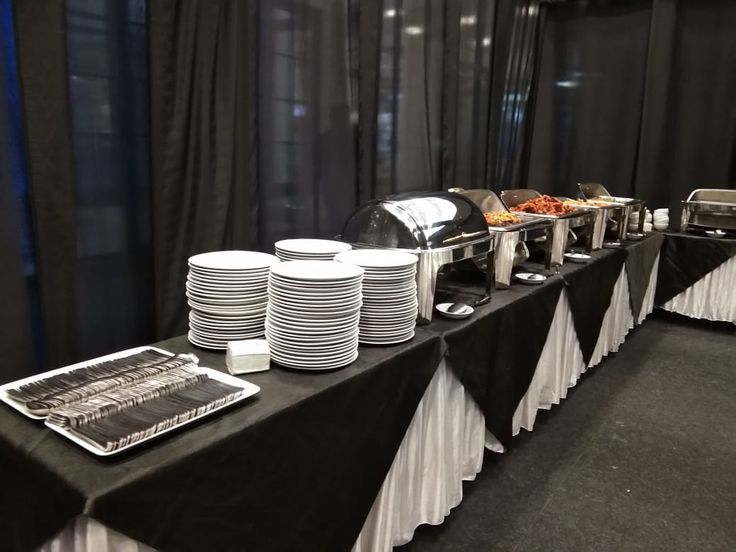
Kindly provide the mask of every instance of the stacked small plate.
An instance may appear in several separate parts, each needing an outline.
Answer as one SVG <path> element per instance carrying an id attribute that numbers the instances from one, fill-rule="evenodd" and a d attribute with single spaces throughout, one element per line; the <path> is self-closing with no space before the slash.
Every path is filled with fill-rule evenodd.
<path id="1" fill-rule="evenodd" d="M 280 262 L 274 255 L 250 251 L 220 251 L 195 255 L 189 259 L 189 271 L 186 286 L 186 293 L 191 310 L 189 316 L 189 342 L 200 347 L 222 350 L 226 349 L 229 341 L 261 337 L 264 333 L 264 323 L 266 314 L 268 275 L 271 266 Z"/>
<path id="2" fill-rule="evenodd" d="M 363 282 L 363 305 L 360 318 L 359 333 L 360 344 L 385 345 L 400 343 L 411 339 L 414 335 L 418 307 L 416 277 L 417 257 L 413 254 L 399 251 L 374 249 L 376 250 L 355 250 L 337 254 L 335 261 L 362 267 L 365 271 Z"/>
<path id="3" fill-rule="evenodd" d="M 282 261 L 299 260 L 332 261 L 336 254 L 352 249 L 350 245 L 340 241 L 320 239 L 289 239 L 279 241 L 275 243 L 275 253 Z"/>
<path id="4" fill-rule="evenodd" d="M 363 269 L 357 266 L 331 261 L 290 261 L 272 265 L 268 283 L 269 301 L 265 326 L 272 359 L 284 367 L 308 370 L 325 370 L 337 368 L 350 364 L 358 357 L 358 325 L 360 316 Z"/>

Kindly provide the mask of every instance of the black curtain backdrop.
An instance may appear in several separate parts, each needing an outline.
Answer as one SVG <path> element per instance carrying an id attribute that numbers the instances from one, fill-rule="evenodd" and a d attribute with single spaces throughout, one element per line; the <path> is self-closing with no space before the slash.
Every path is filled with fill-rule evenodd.
<path id="1" fill-rule="evenodd" d="M 201 252 L 224 249 L 254 249 L 258 242 L 257 222 L 258 216 L 256 133 L 256 92 L 257 2 L 241 2 L 237 0 L 195 1 L 162 0 L 149 3 L 151 172 L 157 332 L 161 338 L 183 333 L 187 327 L 185 288 L 188 256 Z"/>
<path id="2" fill-rule="evenodd" d="M 0 44 L 0 257 L 3 261 L 3 266 L 0 272 L 0 302 L 3 306 L 6 319 L 11 320 L 12 324 L 5 324 L 0 334 L 0 348 L 8 353 L 0 374 L 0 384 L 29 375 L 34 371 L 36 364 L 34 356 L 33 335 L 26 282 L 23 267 L 19 217 L 13 185 L 12 156 L 14 138 L 10 120 L 11 96 L 15 93 L 9 89 L 11 82 L 9 72 L 14 70 L 6 54 L 15 54 L 4 49 L 5 44 Z M 2 32 L 13 32 L 10 28 L 0 25 Z"/>
<path id="3" fill-rule="evenodd" d="M 495 11 L 497 2 L 493 0 L 464 0 L 446 3 L 445 30 L 445 68 L 443 102 L 443 149 L 442 166 L 444 187 L 484 188 L 486 159 L 488 148 L 488 119 L 490 103 L 491 71 Z"/>
<path id="4" fill-rule="evenodd" d="M 539 37 L 544 28 L 547 7 L 536 0 L 513 1 L 499 0 L 496 8 L 491 79 L 491 93 L 489 114 L 486 167 L 486 187 L 498 191 L 514 188 L 527 187 L 525 163 L 525 144 L 528 138 L 527 132 L 531 129 L 535 91 L 535 76 L 538 64 Z"/>
<path id="5" fill-rule="evenodd" d="M 151 250 L 151 230 L 148 143 L 148 88 L 146 18 L 146 0 L 93 3 L 83 0 L 66 0 L 66 38 L 73 148 L 77 247 L 76 272 L 77 300 L 77 340 L 80 357 L 89 358 L 154 340 L 153 261 Z"/>
<path id="6" fill-rule="evenodd" d="M 274 242 L 284 238 L 305 237 L 331 238 L 340 233 L 343 225 L 357 204 L 355 131 L 351 122 L 351 114 L 354 110 L 351 78 L 348 5 L 344 0 L 262 0 L 259 8 L 258 88 L 259 186 L 259 235 L 261 249 L 272 252 Z"/>
<path id="7" fill-rule="evenodd" d="M 650 21 L 650 0 L 626 0 L 615 2 L 604 0 L 585 0 L 549 6 L 544 31 L 529 162 L 528 187 L 556 195 L 577 195 L 577 182 L 600 182 L 615 194 L 629 196 L 633 193 L 632 184 L 636 161 Z"/>
<path id="8" fill-rule="evenodd" d="M 47 358 L 45 369 L 77 361 L 77 234 L 71 140 L 65 31 L 65 3 L 60 0 L 15 0 L 14 5 L 18 61 L 22 98 L 22 108 L 24 120 L 31 209 L 34 228 L 39 291 Z M 4 265 L 3 271 L 11 269 Z"/>
<path id="9" fill-rule="evenodd" d="M 736 188 L 736 102 L 733 97 L 736 86 L 736 3 L 731 0 L 703 0 L 696 2 L 669 0 L 655 0 L 653 6 L 637 168 L 634 180 L 634 194 L 646 200 L 652 207 L 670 207 L 670 227 L 680 227 L 680 202 L 695 188 Z"/>

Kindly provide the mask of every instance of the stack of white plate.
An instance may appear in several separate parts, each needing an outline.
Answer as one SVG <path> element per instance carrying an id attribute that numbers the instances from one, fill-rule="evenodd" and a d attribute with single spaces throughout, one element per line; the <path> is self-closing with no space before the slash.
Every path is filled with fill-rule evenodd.
<path id="1" fill-rule="evenodd" d="M 363 281 L 363 305 L 361 312 L 359 330 L 359 339 L 362 344 L 386 345 L 404 342 L 411 339 L 414 335 L 418 306 L 416 276 L 417 257 L 409 252 L 378 250 L 354 250 L 338 254 L 334 260 L 363 267 L 365 271 Z"/>
<path id="2" fill-rule="evenodd" d="M 274 255 L 250 251 L 219 251 L 192 256 L 189 260 L 189 271 L 186 286 L 186 293 L 191 311 L 189 315 L 189 342 L 200 347 L 225 350 L 228 342 L 259 337 L 263 336 L 268 296 L 267 291 L 269 268 L 280 261 Z"/>
<path id="3" fill-rule="evenodd" d="M 275 253 L 282 261 L 301 260 L 332 261 L 336 254 L 352 249 L 350 244 L 334 240 L 316 239 L 289 239 L 279 241 L 275 243 Z"/>
<path id="4" fill-rule="evenodd" d="M 360 315 L 363 269 L 357 266 L 331 261 L 290 261 L 272 265 L 268 285 L 269 300 L 266 321 L 266 335 L 273 360 L 285 367 L 309 370 L 324 370 L 338 368 L 351 363 L 358 357 L 358 324 Z"/>

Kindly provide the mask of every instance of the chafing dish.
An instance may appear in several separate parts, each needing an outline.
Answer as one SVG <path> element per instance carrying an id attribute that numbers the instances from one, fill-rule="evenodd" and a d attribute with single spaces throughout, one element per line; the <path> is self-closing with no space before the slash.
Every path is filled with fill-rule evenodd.
<path id="1" fill-rule="evenodd" d="M 573 202 L 570 205 L 576 208 L 589 210 L 595 218 L 592 237 L 592 250 L 598 250 L 602 248 L 605 240 L 606 234 L 609 228 L 617 233 L 616 238 L 621 240 L 621 228 L 625 228 L 627 206 L 623 204 L 609 201 L 605 201 L 605 205 L 590 204 L 589 201 L 595 201 L 586 199 L 577 200 L 565 197 L 557 197 L 564 202 Z"/>
<path id="2" fill-rule="evenodd" d="M 585 248 L 588 253 L 592 252 L 593 238 L 593 229 L 595 222 L 595 217 L 590 211 L 583 209 L 577 209 L 571 213 L 563 215 L 550 215 L 531 213 L 522 214 L 535 219 L 552 221 L 552 241 L 550 248 L 551 264 L 558 266 L 562 265 L 564 260 L 564 254 L 569 242 L 577 241 L 577 236 L 572 230 L 576 228 L 586 231 Z M 504 204 L 513 212 L 515 206 L 542 195 L 535 190 L 529 189 L 516 189 L 501 191 L 501 198 Z"/>
<path id="3" fill-rule="evenodd" d="M 637 233 L 642 234 L 646 215 L 646 203 L 642 200 L 631 198 L 613 196 L 601 183 L 577 183 L 580 191 L 585 199 L 600 201 L 606 201 L 624 205 L 625 209 L 622 220 L 618 220 L 618 240 L 621 241 L 626 238 L 630 216 L 635 211 L 639 211 Z"/>
<path id="4" fill-rule="evenodd" d="M 401 194 L 371 201 L 359 207 L 346 222 L 342 234 L 342 239 L 357 248 L 377 247 L 403 250 L 415 253 L 419 258 L 417 276 L 419 309 L 418 310 L 418 323 L 431 322 L 438 271 L 444 266 L 469 259 L 478 260 L 484 259 L 488 266 L 493 266 L 493 239 L 487 228 L 483 214 L 477 206 L 466 197 L 451 192 L 425 192 Z M 486 283 L 486 298 L 490 298 L 492 277 L 488 277 Z"/>
<path id="5" fill-rule="evenodd" d="M 732 234 L 736 233 L 736 190 L 728 189 L 696 189 L 689 195 L 687 200 L 682 202 L 681 225 L 681 231 L 705 231 L 717 229 Z"/>
<path id="6" fill-rule="evenodd" d="M 530 256 L 525 242 L 535 240 L 543 240 L 546 256 L 546 270 L 551 269 L 551 249 L 553 226 L 551 221 L 527 216 L 522 213 L 515 213 L 523 222 L 504 226 L 487 226 L 494 238 L 495 282 L 497 288 L 506 288 L 510 286 L 513 267 L 526 260 Z M 484 212 L 508 212 L 507 208 L 494 192 L 484 189 L 475 189 L 469 190 L 453 189 L 472 200 Z M 479 263 L 479 268 L 486 269 L 483 265 Z"/>

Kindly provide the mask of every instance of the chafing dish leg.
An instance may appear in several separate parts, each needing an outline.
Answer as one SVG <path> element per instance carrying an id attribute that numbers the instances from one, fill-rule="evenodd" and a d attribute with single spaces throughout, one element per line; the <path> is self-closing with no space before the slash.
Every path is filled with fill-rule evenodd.
<path id="1" fill-rule="evenodd" d="M 588 218 L 590 219 L 587 225 L 589 232 L 588 230 L 588 235 L 585 242 L 585 250 L 588 254 L 592 253 L 593 247 L 593 238 L 595 222 L 595 214 Z"/>
<path id="2" fill-rule="evenodd" d="M 494 286 L 495 278 L 495 272 L 494 265 L 495 255 L 493 249 L 487 252 L 486 261 L 486 272 L 485 285 L 486 283 L 485 295 L 481 298 L 474 302 L 472 306 L 475 307 L 489 303 L 491 300 L 491 293 Z"/>
<path id="3" fill-rule="evenodd" d="M 646 215 L 646 203 L 641 203 L 639 211 L 638 223 L 638 227 L 637 231 L 640 235 L 644 233 L 644 226 Z"/>
<path id="4" fill-rule="evenodd" d="M 546 235 L 545 244 L 545 267 L 546 275 L 548 276 L 553 274 L 552 265 L 552 247 L 554 232 L 554 228 L 550 225 L 545 231 Z"/>

